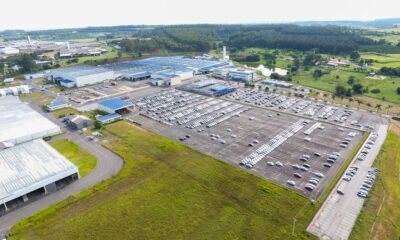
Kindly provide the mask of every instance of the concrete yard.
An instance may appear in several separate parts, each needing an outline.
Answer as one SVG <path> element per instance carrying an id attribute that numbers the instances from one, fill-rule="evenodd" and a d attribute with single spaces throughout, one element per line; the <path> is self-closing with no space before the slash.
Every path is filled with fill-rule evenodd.
<path id="1" fill-rule="evenodd" d="M 360 161 L 355 158 L 353 161 L 359 168 L 357 172 L 350 182 L 345 182 L 342 179 L 333 190 L 317 213 L 307 229 L 309 231 L 322 239 L 341 240 L 348 239 L 357 217 L 363 206 L 365 199 L 357 196 L 357 193 L 362 185 L 381 147 L 386 137 L 387 129 L 387 125 L 380 125 L 377 130 L 378 136 L 373 147 L 368 154 L 364 161 Z M 337 188 L 341 188 L 344 192 L 344 196 L 337 193 Z"/>
<path id="2" fill-rule="evenodd" d="M 130 114 L 127 118 L 147 128 L 218 158 L 260 176 L 264 177 L 284 186 L 315 199 L 321 194 L 331 181 L 340 167 L 350 154 L 361 138 L 364 131 L 347 128 L 343 128 L 336 125 L 325 123 L 321 124 L 314 120 L 307 120 L 293 115 L 283 114 L 227 101 L 174 90 L 155 95 L 134 101 L 140 109 Z M 298 129 L 283 142 L 262 158 L 250 168 L 238 164 L 266 143 L 267 145 L 274 141 L 275 137 L 280 136 L 292 127 L 298 125 Z M 312 191 L 304 189 L 306 185 L 311 178 L 321 179 Z M 340 156 L 330 167 L 326 167 L 327 159 L 334 152 L 339 152 Z M 350 133 L 354 134 L 346 148 L 339 147 L 345 138 L 349 138 Z M 309 160 L 305 161 L 300 160 L 303 154 L 310 155 Z M 210 124 L 226 117 L 228 118 L 215 125 Z M 295 181 L 294 187 L 287 184 L 289 180 Z M 307 135 L 304 132 L 311 128 L 315 129 Z M 323 177 L 319 178 L 314 175 L 320 172 Z M 301 178 L 295 177 L 295 173 L 301 174 Z M 294 169 L 293 164 L 303 169 Z M 310 141 L 305 141 L 304 137 L 310 137 Z M 314 156 L 315 151 L 321 156 Z M 158 96 L 156 101 L 152 96 Z"/>

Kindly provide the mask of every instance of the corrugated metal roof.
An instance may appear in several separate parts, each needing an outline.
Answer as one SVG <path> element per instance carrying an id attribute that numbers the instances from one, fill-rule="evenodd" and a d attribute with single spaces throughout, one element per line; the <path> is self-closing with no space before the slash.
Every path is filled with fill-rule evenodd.
<path id="1" fill-rule="evenodd" d="M 0 97 L 0 124 L 1 128 L 0 133 L 0 142 L 7 141 L 14 143 L 26 142 L 34 139 L 56 134 L 61 132 L 60 128 L 52 122 L 44 117 L 40 114 L 18 99 L 19 97 L 11 96 Z"/>
<path id="2" fill-rule="evenodd" d="M 112 70 L 103 67 L 95 66 L 83 65 L 79 65 L 81 66 L 76 66 L 72 67 L 55 69 L 56 70 L 52 70 L 49 72 L 53 75 L 62 75 L 66 74 L 70 77 L 76 77 L 90 75 L 108 72 L 111 72 Z"/>
<path id="3" fill-rule="evenodd" d="M 110 99 L 104 100 L 99 102 L 99 105 L 103 105 L 102 106 L 112 110 L 115 111 L 132 106 L 133 106 L 133 104 L 129 102 L 116 98 L 112 98 L 114 99 Z"/>
<path id="4" fill-rule="evenodd" d="M 63 156 L 42 140 L 41 139 L 29 142 L 5 149 L 0 150 L 0 204 L 15 199 L 39 188 L 78 172 L 78 168 L 74 165 Z"/>
<path id="5" fill-rule="evenodd" d="M 66 104 L 64 101 L 60 100 L 56 100 L 54 101 L 47 106 L 48 108 L 52 108 L 59 107 Z"/>
<path id="6" fill-rule="evenodd" d="M 104 123 L 114 120 L 118 119 L 122 116 L 120 114 L 114 113 L 113 114 L 109 114 L 104 116 L 102 116 L 96 119 L 100 122 L 103 123 Z"/>

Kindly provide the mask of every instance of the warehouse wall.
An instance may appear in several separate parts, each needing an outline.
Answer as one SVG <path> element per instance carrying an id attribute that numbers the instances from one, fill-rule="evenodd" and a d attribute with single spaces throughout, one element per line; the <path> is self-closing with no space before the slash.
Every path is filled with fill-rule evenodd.
<path id="1" fill-rule="evenodd" d="M 94 84 L 103 82 L 107 80 L 111 80 L 115 79 L 116 76 L 115 76 L 114 72 L 110 71 L 111 72 L 106 72 L 102 73 L 89 75 L 77 77 L 77 78 L 71 80 L 75 81 L 77 87 L 81 87 L 87 85 L 92 85 Z"/>

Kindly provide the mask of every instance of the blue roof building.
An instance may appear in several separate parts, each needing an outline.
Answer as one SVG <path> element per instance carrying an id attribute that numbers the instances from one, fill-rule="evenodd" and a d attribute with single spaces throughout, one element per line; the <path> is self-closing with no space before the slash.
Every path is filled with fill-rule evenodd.
<path id="1" fill-rule="evenodd" d="M 60 109 L 65 108 L 69 106 L 68 104 L 61 100 L 56 100 L 52 102 L 48 105 L 47 104 L 47 109 L 50 111 L 54 111 Z"/>
<path id="2" fill-rule="evenodd" d="M 214 85 L 210 87 L 210 89 L 213 93 L 214 96 L 221 96 L 232 92 L 236 90 L 235 89 L 224 85 L 220 85 L 216 84 L 218 85 Z"/>
<path id="3" fill-rule="evenodd" d="M 121 115 L 116 113 L 112 113 L 114 114 L 109 114 L 104 116 L 98 117 L 97 120 L 98 121 L 103 124 L 107 124 L 118 120 L 121 119 Z"/>
<path id="4" fill-rule="evenodd" d="M 133 104 L 129 102 L 117 98 L 114 98 L 105 100 L 99 102 L 99 108 L 100 110 L 111 114 L 112 113 L 116 113 L 116 112 L 125 110 L 128 108 L 133 106 Z"/>

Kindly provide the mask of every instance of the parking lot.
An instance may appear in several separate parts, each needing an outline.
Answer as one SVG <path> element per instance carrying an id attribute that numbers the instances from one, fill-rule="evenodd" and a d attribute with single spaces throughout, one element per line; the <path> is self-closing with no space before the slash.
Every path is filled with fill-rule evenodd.
<path id="1" fill-rule="evenodd" d="M 271 92 L 260 91 L 252 89 L 239 88 L 236 91 L 225 96 L 226 99 L 255 105 L 302 116 L 316 120 L 330 122 L 339 125 L 351 127 L 363 130 L 373 130 L 377 124 L 382 124 L 383 122 L 382 118 L 371 113 L 360 111 L 356 109 L 351 109 L 329 104 L 324 102 L 318 102 L 286 95 L 282 95 L 277 93 Z"/>
<path id="2" fill-rule="evenodd" d="M 322 239 L 330 239 L 337 240 L 348 239 L 353 227 L 362 208 L 366 197 L 374 181 L 375 177 L 378 173 L 378 169 L 371 168 L 374 161 L 378 154 L 381 147 L 385 140 L 388 127 L 387 125 L 379 125 L 375 133 L 371 134 L 368 140 L 360 150 L 347 171 L 343 175 L 341 180 L 339 181 L 309 225 L 307 230 Z M 359 158 L 367 148 L 368 152 L 363 159 Z M 370 150 L 367 146 L 371 146 Z"/>
<path id="3" fill-rule="evenodd" d="M 347 158 L 362 136 L 362 131 L 351 129 L 300 117 L 259 108 L 219 99 L 176 90 L 169 90 L 133 100 L 136 106 L 136 110 L 128 116 L 128 120 L 140 124 L 144 127 L 207 153 L 215 157 L 263 177 L 315 199 L 319 196 L 332 179 L 342 164 Z"/>

